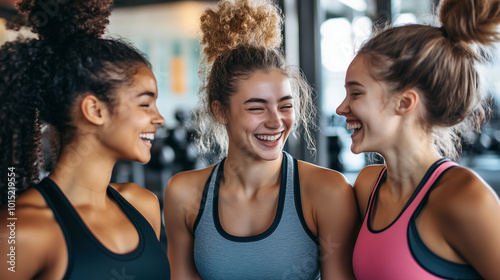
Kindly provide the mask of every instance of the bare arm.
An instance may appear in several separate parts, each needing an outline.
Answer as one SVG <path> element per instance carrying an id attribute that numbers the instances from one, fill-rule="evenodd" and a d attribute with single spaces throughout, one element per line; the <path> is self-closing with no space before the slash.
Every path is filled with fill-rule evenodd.
<path id="1" fill-rule="evenodd" d="M 307 187 L 313 186 L 305 197 L 311 197 L 312 214 L 316 224 L 316 231 L 320 244 L 321 279 L 325 280 L 332 279 L 354 279 L 354 275 L 352 265 L 352 256 L 355 242 L 360 222 L 357 206 L 352 187 L 342 175 L 335 171 L 319 168 L 317 167 L 313 170 L 308 170 L 309 175 L 305 178 Z M 301 178 L 301 186 L 303 181 Z"/>
<path id="2" fill-rule="evenodd" d="M 500 262 L 500 202 L 497 196 L 492 189 L 471 171 L 464 168 L 457 168 L 451 171 L 454 182 L 450 182 L 457 187 L 453 189 L 453 193 L 442 192 L 447 196 L 445 207 L 439 212 L 444 237 L 449 242 L 450 246 L 456 250 L 457 254 L 470 264 L 486 279 L 500 279 L 500 270 L 498 266 Z"/>
<path id="3" fill-rule="evenodd" d="M 195 219 L 199 210 L 203 190 L 199 188 L 193 188 L 189 186 L 193 184 L 192 176 L 185 173 L 180 173 L 170 179 L 165 191 L 164 210 L 164 215 L 168 246 L 168 256 L 171 267 L 171 279 L 177 280 L 201 279 L 195 266 L 193 253 L 194 239 L 192 228 Z"/>
<path id="4" fill-rule="evenodd" d="M 346 182 L 338 182 L 336 188 L 324 194 L 323 201 L 318 202 L 317 206 L 318 232 L 319 233 L 322 279 L 326 280 L 331 279 L 354 279 L 352 264 L 352 255 L 359 225 L 359 216 L 357 210 L 357 206 L 352 187 Z"/>
<path id="5" fill-rule="evenodd" d="M 43 200 L 38 192 L 30 191 L 16 201 L 15 216 L 16 220 L 8 220 L 8 218 L 12 218 L 5 207 L 0 210 L 0 219 L 1 223 L 0 232 L 0 259 L 1 263 L 0 268 L 0 279 L 60 279 L 63 277 L 67 264 L 67 252 L 63 235 L 56 221 L 54 220 L 52 212 L 43 202 L 38 202 Z"/>

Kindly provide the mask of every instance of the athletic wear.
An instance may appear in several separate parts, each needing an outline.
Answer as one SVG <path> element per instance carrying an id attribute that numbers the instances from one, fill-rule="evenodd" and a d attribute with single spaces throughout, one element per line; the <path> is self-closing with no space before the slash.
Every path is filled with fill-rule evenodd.
<path id="1" fill-rule="evenodd" d="M 170 272 L 168 260 L 164 251 L 156 236 L 155 232 L 147 220 L 114 189 L 108 185 L 107 195 L 116 201 L 123 211 L 133 223 L 139 234 L 139 246 L 133 251 L 126 254 L 117 254 L 110 251 L 102 245 L 90 231 L 78 214 L 56 184 L 50 178 L 45 178 L 35 187 L 41 193 L 52 210 L 63 232 L 66 241 L 68 253 L 68 264 L 64 279 L 70 280 L 131 279 L 137 280 L 170 279 Z"/>
<path id="2" fill-rule="evenodd" d="M 480 275 L 469 265 L 458 264 L 444 259 L 431 252 L 420 239 L 415 222 L 416 218 L 426 203 L 434 185 L 443 173 L 458 164 L 442 158 L 431 166 L 395 221 L 385 228 L 377 231 L 371 228 L 373 217 L 373 207 L 377 200 L 379 187 L 386 178 L 386 168 L 383 169 L 371 195 L 366 215 L 354 249 L 353 262 L 354 271 L 357 279 L 362 280 L 366 279 L 375 280 L 379 279 L 388 280 L 394 279 L 417 280 L 450 279 L 481 279 Z"/>
<path id="3" fill-rule="evenodd" d="M 268 280 L 277 279 L 319 279 L 319 257 L 318 240 L 308 228 L 303 217 L 300 195 L 297 161 L 284 151 L 281 169 L 281 181 L 277 211 L 272 225 L 264 232 L 254 236 L 244 237 L 234 236 L 226 232 L 220 224 L 219 215 L 218 196 L 221 178 L 223 174 L 224 160 L 214 167 L 205 187 L 199 213 L 194 225 L 194 257 L 197 270 L 204 280 L 227 280 L 264 279 Z"/>

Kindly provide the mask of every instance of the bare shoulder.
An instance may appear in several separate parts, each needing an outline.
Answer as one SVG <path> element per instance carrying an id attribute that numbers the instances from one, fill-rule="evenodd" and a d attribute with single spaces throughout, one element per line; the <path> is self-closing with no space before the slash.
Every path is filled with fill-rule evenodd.
<path id="1" fill-rule="evenodd" d="M 346 276 L 352 274 L 352 265 L 351 263 L 354 241 L 359 222 L 359 218 L 353 188 L 345 177 L 339 172 L 304 162 L 299 161 L 300 194 L 301 198 L 303 215 L 306 224 L 310 231 L 318 237 L 320 241 L 322 265 L 322 274 L 327 278 L 331 278 L 326 275 L 344 275 L 343 279 L 347 279 Z M 330 244 L 336 244 L 334 249 Z"/>
<path id="2" fill-rule="evenodd" d="M 368 189 L 370 193 L 379 177 L 379 176 L 381 172 L 385 166 L 383 165 L 369 165 L 365 167 L 359 172 L 353 187 L 362 190 Z"/>
<path id="3" fill-rule="evenodd" d="M 113 183 L 109 185 L 114 189 L 130 203 L 135 207 L 140 209 L 152 203 L 158 203 L 158 199 L 156 195 L 152 192 L 146 188 L 138 185 L 138 184 L 131 182 L 125 183 Z"/>
<path id="4" fill-rule="evenodd" d="M 64 238 L 59 225 L 52 211 L 46 203 L 42 195 L 36 189 L 30 189 L 18 197 L 15 202 L 15 210 L 9 210 L 5 205 L 0 211 L 0 219 L 8 224 L 0 227 L 0 238 L 8 242 L 0 242 L 0 246 L 2 254 L 2 259 L 6 256 L 5 252 L 13 248 L 15 249 L 16 258 L 18 266 L 16 272 L 19 276 L 26 277 L 34 276 L 37 273 L 50 266 L 50 263 L 56 261 L 62 249 L 64 253 Z"/>
<path id="5" fill-rule="evenodd" d="M 500 215 L 500 202 L 498 197 L 491 187 L 486 183 L 473 171 L 463 167 L 455 167 L 447 171 L 437 183 L 436 188 L 430 193 L 427 208 L 435 219 L 440 233 L 457 255 L 469 263 L 486 279 L 500 279 L 500 272 L 498 268 L 498 261 L 500 257 Z"/>
<path id="6" fill-rule="evenodd" d="M 206 182 L 212 171 L 215 166 L 210 166 L 205 168 L 196 170 L 191 170 L 178 173 L 173 176 L 169 181 L 166 188 L 165 196 L 172 196 L 183 201 L 189 200 L 195 197 L 200 197 L 203 192 Z"/>
<path id="7" fill-rule="evenodd" d="M 130 182 L 128 183 L 114 183 L 109 185 L 114 189 L 138 211 L 146 218 L 153 228 L 159 237 L 159 235 L 161 228 L 161 213 L 160 208 L 159 201 L 156 195 L 152 192 L 144 187 L 140 186 L 135 183 Z"/>
<path id="8" fill-rule="evenodd" d="M 316 213 L 321 208 L 325 208 L 326 205 L 337 205 L 339 207 L 349 201 L 354 201 L 354 193 L 351 185 L 345 177 L 337 171 L 317 166 L 313 164 L 302 161 L 298 161 L 298 165 L 301 197 L 302 199 L 304 211 L 307 215 L 307 209 L 311 209 Z"/>
<path id="9" fill-rule="evenodd" d="M 350 184 L 344 175 L 337 171 L 330 169 L 318 166 L 310 163 L 298 160 L 298 164 L 299 176 L 301 185 L 308 189 L 312 191 L 320 191 L 323 189 L 330 190 L 334 190 L 341 191 L 342 189 L 351 188 Z"/>
<path id="10" fill-rule="evenodd" d="M 429 205 L 441 213 L 449 218 L 465 218 L 469 216 L 477 214 L 482 209 L 487 212 L 489 208 L 494 208 L 498 207 L 499 203 L 498 197 L 491 187 L 473 171 L 464 167 L 455 167 L 446 172 L 442 177 L 437 188 L 429 195 Z"/>
<path id="11" fill-rule="evenodd" d="M 43 196 L 35 189 L 30 189 L 23 193 L 23 194 L 16 198 L 14 211 L 16 222 L 19 226 L 17 229 L 22 232 L 22 234 L 30 234 L 31 230 L 40 228 L 43 232 L 43 228 L 49 226 L 53 225 L 57 226 L 58 225 L 52 211 L 48 206 Z M 9 209 L 4 206 L 1 211 L 3 217 L 7 220 L 7 218 L 11 218 Z"/>
<path id="12" fill-rule="evenodd" d="M 186 171 L 178 173 L 171 178 L 166 186 L 164 202 L 165 204 L 164 210 L 165 224 L 167 228 L 174 221 L 178 222 L 181 221 L 190 231 L 192 228 L 198 215 L 204 191 L 205 185 L 214 167 L 213 165 L 202 169 Z"/>
<path id="13" fill-rule="evenodd" d="M 358 175 L 355 182 L 353 186 L 357 201 L 361 217 L 363 217 L 366 211 L 370 196 L 383 168 L 386 167 L 383 165 L 369 165 L 362 169 Z"/>

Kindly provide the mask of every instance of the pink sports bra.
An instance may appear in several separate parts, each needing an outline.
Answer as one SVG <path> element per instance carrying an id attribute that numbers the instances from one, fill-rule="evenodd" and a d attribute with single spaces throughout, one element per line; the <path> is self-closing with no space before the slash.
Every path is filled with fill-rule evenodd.
<path id="1" fill-rule="evenodd" d="M 373 230 L 370 225 L 373 218 L 373 205 L 377 200 L 378 188 L 386 177 L 386 167 L 382 170 L 370 198 L 364 221 L 356 242 L 353 257 L 353 266 L 356 279 L 361 280 L 367 279 L 374 280 L 380 279 L 387 280 L 395 279 L 416 280 L 451 279 L 482 279 L 472 266 L 450 262 L 438 256 L 428 249 L 420 238 L 415 223 L 415 219 L 427 201 L 430 190 L 443 173 L 458 164 L 442 158 L 431 166 L 397 218 L 387 228 L 377 231 Z"/>

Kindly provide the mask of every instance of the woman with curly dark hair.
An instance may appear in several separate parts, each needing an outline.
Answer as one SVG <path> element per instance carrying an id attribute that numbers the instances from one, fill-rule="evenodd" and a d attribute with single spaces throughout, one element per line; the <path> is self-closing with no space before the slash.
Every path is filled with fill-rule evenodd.
<path id="1" fill-rule="evenodd" d="M 202 101 L 198 117 L 199 136 L 198 143 L 202 152 L 218 150 L 224 158 L 220 163 L 203 169 L 178 173 L 170 180 L 166 189 L 164 215 L 168 241 L 168 256 L 172 263 L 172 279 L 318 279 L 321 273 L 321 279 L 353 279 L 351 260 L 358 219 L 352 187 L 340 173 L 297 160 L 283 150 L 287 138 L 299 128 L 307 141 L 314 114 L 310 88 L 298 68 L 289 66 L 278 48 L 281 42 L 281 13 L 271 1 L 242 0 L 218 2 L 217 9 L 207 9 L 201 17 L 204 51 L 200 97 Z"/>
<path id="2" fill-rule="evenodd" d="M 101 38 L 108 23 L 111 1 L 53 1 L 49 10 L 45 1 L 25 0 L 17 5 L 24 18 L 21 23 L 28 25 L 39 38 L 18 40 L 6 43 L 0 50 L 0 124 L 1 142 L 0 164 L 2 208 L 0 214 L 2 225 L 0 229 L 1 279 L 169 279 L 168 261 L 159 240 L 161 222 L 160 207 L 156 196 L 146 189 L 132 183 L 110 184 L 112 169 L 117 161 L 123 159 L 147 163 L 150 159 L 151 142 L 156 131 L 165 121 L 156 108 L 157 86 L 149 62 L 135 49 L 124 41 Z M 57 162 L 49 175 L 40 182 L 41 144 L 41 128 L 51 130 Z"/>

